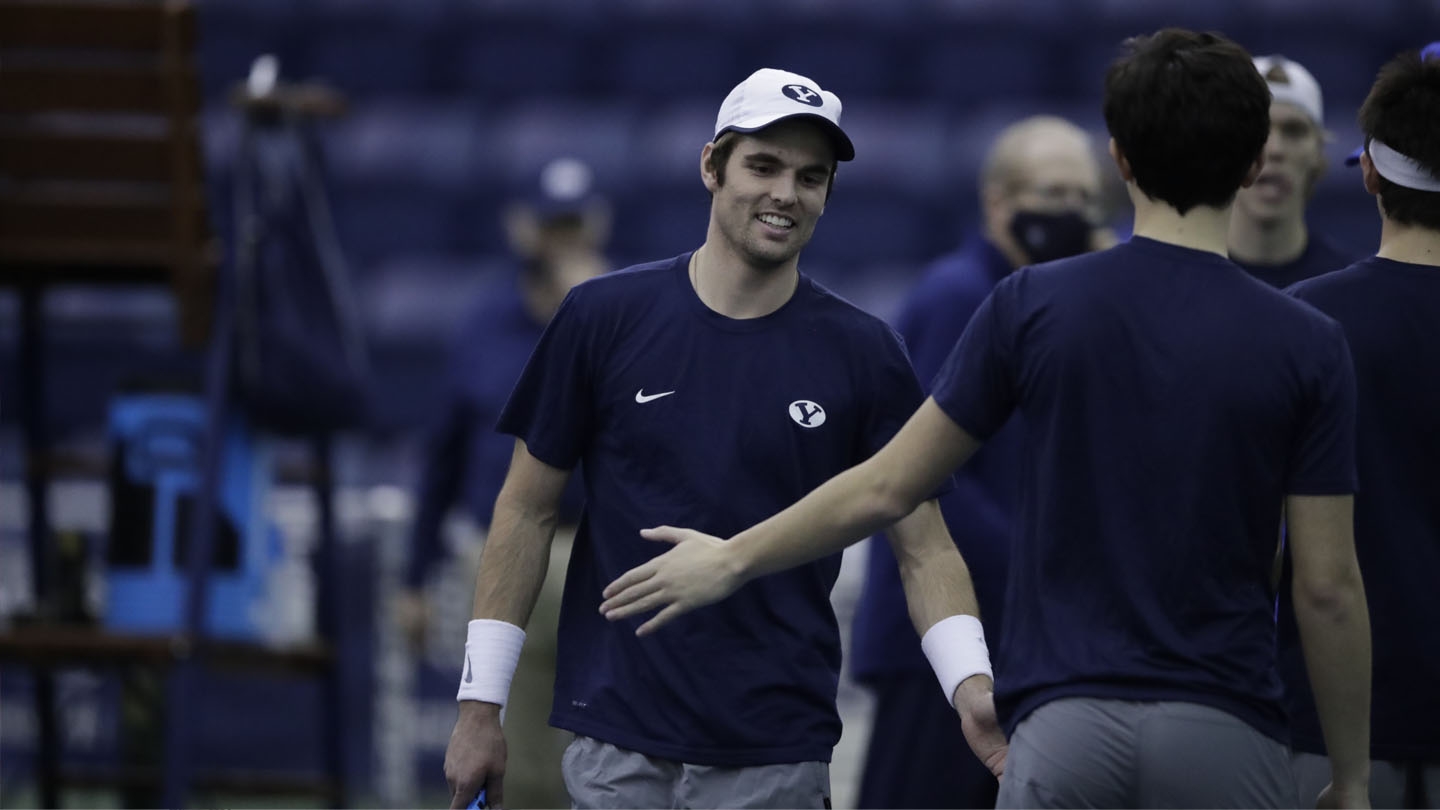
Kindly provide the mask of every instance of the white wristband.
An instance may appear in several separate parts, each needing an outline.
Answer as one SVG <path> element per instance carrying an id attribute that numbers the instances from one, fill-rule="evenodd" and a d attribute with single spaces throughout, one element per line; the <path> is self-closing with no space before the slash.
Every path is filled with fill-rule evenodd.
<path id="1" fill-rule="evenodd" d="M 465 662 L 456 701 L 474 700 L 498 704 L 503 712 L 526 634 L 523 629 L 507 622 L 479 618 L 468 623 Z"/>
<path id="2" fill-rule="evenodd" d="M 977 617 L 968 615 L 952 615 L 936 623 L 921 637 L 922 648 L 938 678 L 948 703 L 953 701 L 955 691 L 960 683 L 973 675 L 982 674 L 994 678 L 981 623 Z"/>

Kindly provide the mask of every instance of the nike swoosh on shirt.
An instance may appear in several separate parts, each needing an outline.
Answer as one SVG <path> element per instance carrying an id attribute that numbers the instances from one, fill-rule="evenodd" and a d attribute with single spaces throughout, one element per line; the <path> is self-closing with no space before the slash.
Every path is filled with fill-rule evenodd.
<path id="1" fill-rule="evenodd" d="M 635 402 L 643 404 L 672 394 L 676 392 L 674 390 L 650 395 L 645 395 L 642 387 L 637 393 L 635 397 Z"/>

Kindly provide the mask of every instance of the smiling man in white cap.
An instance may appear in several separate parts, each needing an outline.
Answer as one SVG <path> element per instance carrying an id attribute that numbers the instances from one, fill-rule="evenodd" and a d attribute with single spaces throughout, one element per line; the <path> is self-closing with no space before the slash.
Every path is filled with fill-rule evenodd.
<path id="1" fill-rule="evenodd" d="M 841 729 L 835 702 L 841 657 L 839 631 L 829 597 L 840 566 L 838 553 L 753 582 L 727 602 L 678 620 L 675 633 L 638 637 L 639 620 L 611 623 L 599 613 L 604 584 L 666 549 L 642 537 L 642 528 L 663 524 L 694 525 L 722 536 L 764 519 L 882 447 L 924 399 L 899 338 L 882 321 L 843 301 L 798 271 L 798 258 L 825 208 L 838 162 L 853 159 L 854 147 L 840 125 L 841 100 L 804 75 L 763 68 L 734 88 L 720 108 L 712 140 L 700 151 L 700 177 L 713 199 L 705 242 L 694 251 L 598 277 L 572 289 L 542 337 L 498 422 L 517 441 L 479 568 L 457 722 L 447 753 L 446 774 L 458 808 L 483 789 L 490 804 L 502 804 L 506 751 L 500 721 L 530 612 L 543 581 L 559 498 L 572 468 L 583 463 L 586 501 L 568 569 L 560 618 L 552 725 L 577 734 L 561 765 L 575 807 L 829 807 L 829 761 Z M 921 503 L 891 530 L 914 625 L 923 634 L 945 695 L 955 696 L 976 751 L 998 772 L 1007 750 L 994 716 L 989 665 L 969 575 L 932 498 Z"/>
<path id="2" fill-rule="evenodd" d="M 1278 288 L 1346 266 L 1360 255 L 1311 232 L 1305 221 L 1305 209 L 1326 169 L 1323 99 L 1319 83 L 1303 65 L 1278 55 L 1256 57 L 1253 62 L 1271 90 L 1270 133 L 1264 152 L 1265 166 L 1256 183 L 1239 191 L 1230 219 L 1229 243 L 1230 258 L 1260 280 Z"/>

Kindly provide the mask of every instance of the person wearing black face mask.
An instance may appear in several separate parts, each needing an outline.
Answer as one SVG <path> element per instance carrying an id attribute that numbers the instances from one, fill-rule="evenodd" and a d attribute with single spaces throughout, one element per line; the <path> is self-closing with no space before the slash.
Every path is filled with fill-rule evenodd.
<path id="1" fill-rule="evenodd" d="M 1092 142 L 1084 131 L 1063 119 L 1036 115 L 1001 131 L 984 162 L 979 187 L 983 215 L 979 230 L 957 252 L 937 260 L 904 303 L 895 326 L 905 340 L 918 377 L 926 383 L 936 375 L 975 311 L 994 285 L 1017 268 L 1109 246 L 1114 238 L 1095 224 L 1101 180 Z M 870 542 L 866 578 L 852 630 L 851 674 L 877 696 L 877 708 L 861 784 L 858 807 L 994 807 L 997 779 L 968 750 L 957 715 L 947 707 L 908 618 L 896 562 L 888 542 Z M 973 577 L 986 637 L 996 649 L 1001 632 L 1002 607 L 1008 564 L 1007 548 L 1019 485 L 1020 429 L 1013 419 L 955 476 L 956 490 L 940 498 L 941 509 Z"/>

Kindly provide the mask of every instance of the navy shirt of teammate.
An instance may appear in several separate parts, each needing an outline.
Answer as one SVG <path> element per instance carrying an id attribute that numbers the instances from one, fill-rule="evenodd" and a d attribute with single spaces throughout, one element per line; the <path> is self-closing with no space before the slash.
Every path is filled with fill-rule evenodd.
<path id="1" fill-rule="evenodd" d="M 1343 248 L 1331 240 L 1312 231 L 1308 236 L 1304 251 L 1292 261 L 1276 264 L 1262 264 L 1249 262 L 1232 257 L 1234 262 L 1256 278 L 1277 289 L 1284 289 L 1299 282 L 1344 268 L 1359 258 L 1358 253 Z"/>
<path id="2" fill-rule="evenodd" d="M 1287 737 L 1273 637 L 1271 569 L 1285 494 L 1343 494 L 1354 491 L 1353 379 L 1344 337 L 1336 323 L 1256 281 L 1221 256 L 1138 237 L 1111 250 L 1021 270 L 1003 281 L 975 315 L 932 391 L 939 406 L 966 431 L 979 438 L 991 436 L 1015 410 L 1022 414 L 1031 437 L 1006 606 L 1007 626 L 996 660 L 996 705 L 1007 732 L 1043 703 L 1069 696 L 1193 702 L 1225 710 L 1279 741 Z"/>
<path id="3" fill-rule="evenodd" d="M 828 596 L 839 571 L 839 555 L 751 582 L 730 599 L 682 618 L 667 632 L 637 639 L 634 621 L 610 623 L 596 611 L 605 584 L 661 551 L 638 532 L 655 525 L 691 526 L 723 538 L 765 519 L 882 446 L 924 399 L 897 335 L 883 323 L 802 276 L 791 300 L 767 316 L 739 321 L 709 310 L 690 285 L 687 255 L 639 266 L 584 283 L 573 290 L 547 330 L 502 416 L 499 428 L 524 440 L 534 457 L 562 470 L 584 462 L 587 507 L 575 540 L 561 612 L 553 725 L 648 755 L 686 763 L 734 767 L 829 759 L 841 732 L 835 702 L 841 651 L 837 624 Z"/>
<path id="4" fill-rule="evenodd" d="M 1297 286 L 1289 292 L 1338 321 L 1345 328 L 1357 377 L 1357 459 L 1360 487 L 1355 506 L 1356 551 L 1366 584 L 1372 626 L 1372 757 L 1389 760 L 1440 760 L 1440 643 L 1423 642 L 1440 624 L 1440 601 L 1433 592 L 1440 577 L 1440 428 L 1440 332 L 1440 268 L 1373 257 Z M 1286 599 L 1280 626 L 1281 661 L 1296 750 L 1322 754 L 1325 750 L 1292 611 Z"/>

